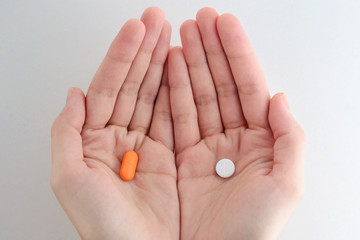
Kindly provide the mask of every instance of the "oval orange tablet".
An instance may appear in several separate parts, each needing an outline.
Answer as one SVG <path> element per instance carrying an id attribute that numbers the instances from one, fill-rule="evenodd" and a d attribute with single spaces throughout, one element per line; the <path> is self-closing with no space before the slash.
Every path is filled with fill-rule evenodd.
<path id="1" fill-rule="evenodd" d="M 123 157 L 121 166 L 120 171 L 120 175 L 121 179 L 125 181 L 129 181 L 134 178 L 138 161 L 138 156 L 136 152 L 134 151 L 127 151 L 124 155 Z"/>

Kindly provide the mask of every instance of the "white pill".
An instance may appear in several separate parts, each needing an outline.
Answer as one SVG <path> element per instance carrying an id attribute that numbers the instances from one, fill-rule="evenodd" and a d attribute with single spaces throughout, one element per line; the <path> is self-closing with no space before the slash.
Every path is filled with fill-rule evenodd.
<path id="1" fill-rule="evenodd" d="M 233 162 L 229 159 L 222 159 L 218 161 L 216 165 L 216 171 L 219 176 L 223 178 L 227 178 L 231 176 L 232 176 L 235 171 L 235 166 Z"/>

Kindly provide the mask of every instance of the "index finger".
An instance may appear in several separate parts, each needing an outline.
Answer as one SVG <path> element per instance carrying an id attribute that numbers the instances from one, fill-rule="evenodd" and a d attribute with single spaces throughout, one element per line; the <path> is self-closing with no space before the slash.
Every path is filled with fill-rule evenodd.
<path id="1" fill-rule="evenodd" d="M 249 128 L 269 128 L 268 119 L 268 108 L 270 97 L 265 78 L 253 49 L 247 36 L 239 21 L 234 15 L 228 14 L 223 14 L 218 18 L 217 27 L 221 42 L 227 56 L 238 90 L 243 112 L 248 124 Z"/>

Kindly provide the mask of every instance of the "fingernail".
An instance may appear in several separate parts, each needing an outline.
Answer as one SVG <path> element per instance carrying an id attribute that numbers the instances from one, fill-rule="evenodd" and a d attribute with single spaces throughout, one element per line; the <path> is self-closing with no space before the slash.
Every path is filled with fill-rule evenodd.
<path id="1" fill-rule="evenodd" d="M 283 93 L 282 100 L 284 104 L 288 111 L 289 109 L 290 111 L 290 107 L 285 93 L 284 95 Z"/>
<path id="2" fill-rule="evenodd" d="M 67 95 L 66 102 L 67 105 L 71 97 L 73 90 L 72 92 L 73 88 L 69 88 Z"/>

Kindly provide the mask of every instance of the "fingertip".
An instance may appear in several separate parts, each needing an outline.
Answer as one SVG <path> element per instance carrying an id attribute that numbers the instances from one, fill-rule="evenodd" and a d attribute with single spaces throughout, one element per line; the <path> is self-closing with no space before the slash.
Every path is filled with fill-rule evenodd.
<path id="1" fill-rule="evenodd" d="M 237 23 L 239 22 L 238 18 L 233 14 L 229 13 L 224 13 L 219 16 L 219 20 L 222 24 L 224 22 Z"/>
<path id="2" fill-rule="evenodd" d="M 197 19 L 197 23 L 201 37 L 204 48 L 207 54 L 212 54 L 216 56 L 218 56 L 224 52 L 222 44 L 220 40 L 219 35 L 217 28 L 217 23 L 219 15 L 214 9 L 210 8 L 203 8 L 205 9 L 199 11 L 196 18 Z"/>
<path id="3" fill-rule="evenodd" d="M 140 20 L 145 24 L 146 28 L 161 29 L 163 25 L 165 20 L 165 16 L 163 11 L 160 8 L 156 7 L 150 7 L 146 9 L 145 10 L 142 15 Z"/>
<path id="4" fill-rule="evenodd" d="M 196 19 L 197 21 L 201 21 L 206 19 L 211 18 L 215 16 L 218 17 L 219 14 L 218 13 L 214 8 L 209 7 L 205 7 L 203 8 L 202 8 L 198 11 L 196 15 Z"/>
<path id="5" fill-rule="evenodd" d="M 124 33 L 130 36 L 128 37 L 132 37 L 133 40 L 137 40 L 137 39 L 142 37 L 145 35 L 145 31 L 146 31 L 145 25 L 142 21 L 138 19 L 133 18 L 131 19 L 130 19 L 124 24 L 122 30 L 120 30 L 126 32 Z"/>
<path id="6" fill-rule="evenodd" d="M 289 111 L 290 109 L 289 103 L 288 102 L 287 97 L 285 93 L 277 93 L 271 98 L 270 103 L 270 108 L 273 108 L 273 110 L 278 111 Z"/>
<path id="7" fill-rule="evenodd" d="M 286 95 L 285 93 L 278 93 L 272 97 L 270 101 L 269 112 L 269 122 L 274 134 L 275 139 L 282 135 L 286 134 L 291 133 L 297 136 L 297 138 L 304 142 L 305 142 L 305 133 L 301 126 L 297 122 L 289 110 L 289 106 Z"/>
<path id="8" fill-rule="evenodd" d="M 72 88 L 69 88 L 67 96 L 66 105 L 55 121 L 53 125 L 52 130 L 59 128 L 62 128 L 62 126 L 66 126 L 68 125 L 73 127 L 80 131 L 85 120 L 85 96 L 82 90 L 81 89 L 74 87 L 70 87 Z"/>
<path id="9" fill-rule="evenodd" d="M 69 87 L 69 91 L 71 91 L 73 95 L 83 97 L 85 97 L 85 95 L 83 91 L 79 88 L 75 87 L 71 87 L 70 89 Z"/>
<path id="10" fill-rule="evenodd" d="M 196 21 L 192 19 L 188 19 L 186 20 L 181 24 L 180 29 L 180 33 L 188 28 L 188 27 L 193 25 L 196 24 Z"/>
<path id="11" fill-rule="evenodd" d="M 68 89 L 68 92 L 66 102 L 67 105 L 75 104 L 81 102 L 82 98 L 83 100 L 85 99 L 85 95 L 82 90 L 76 87 L 72 87 Z"/>
<path id="12" fill-rule="evenodd" d="M 282 101 L 282 98 L 285 97 L 285 93 L 279 92 L 281 93 L 277 93 L 271 98 L 270 102 L 271 101 L 270 103 L 275 102 L 273 103 L 277 102 Z"/>
<path id="13" fill-rule="evenodd" d="M 218 17 L 217 24 L 217 30 L 222 44 L 228 57 L 235 57 L 249 55 L 249 56 L 254 55 L 254 51 L 249 40 L 245 31 L 239 20 L 232 14 L 227 13 Z"/>
<path id="14" fill-rule="evenodd" d="M 140 48 L 144 51 L 149 53 L 153 52 L 158 42 L 163 30 L 164 30 L 165 16 L 163 12 L 160 8 L 156 7 L 148 7 L 143 13 L 141 17 L 141 20 L 145 26 L 146 29 L 144 38 Z"/>
<path id="15" fill-rule="evenodd" d="M 235 15 L 228 13 L 226 13 L 219 16 L 217 22 L 217 28 L 220 33 L 220 30 L 226 34 L 234 32 L 237 32 L 239 28 L 242 29 L 240 22 Z"/>
<path id="16" fill-rule="evenodd" d="M 215 9 L 209 8 L 203 8 L 197 13 L 196 20 L 200 30 L 202 37 L 203 35 L 207 38 L 213 38 L 213 34 L 215 31 L 217 35 L 217 22 L 219 15 Z"/>
<path id="17" fill-rule="evenodd" d="M 197 25 L 196 21 L 192 19 L 188 19 L 181 24 L 180 29 L 180 34 L 182 43 L 187 40 L 192 38 L 193 36 L 195 27 L 197 27 Z"/>
<path id="18" fill-rule="evenodd" d="M 180 57 L 182 56 L 180 55 L 183 55 L 182 47 L 180 46 L 171 46 L 170 51 L 169 49 L 169 62 L 171 62 L 170 60 L 175 60 L 175 58 Z"/>
<path id="19" fill-rule="evenodd" d="M 112 59 L 127 62 L 131 62 L 133 59 L 136 52 L 144 38 L 145 34 L 145 26 L 143 22 L 137 19 L 129 19 L 123 26 L 113 41 L 106 55 Z"/>
<path id="20" fill-rule="evenodd" d="M 143 13 L 141 17 L 141 19 L 142 19 L 148 16 L 151 17 L 158 17 L 164 19 L 165 19 L 165 15 L 162 9 L 156 6 L 151 6 L 147 8 L 146 8 Z"/>
<path id="21" fill-rule="evenodd" d="M 279 129 L 281 129 L 285 126 L 284 124 L 288 125 L 287 121 L 286 120 L 286 115 L 287 115 L 285 106 L 282 99 L 283 99 L 284 93 L 277 93 L 271 98 L 269 106 L 269 123 L 273 131 L 275 139 L 278 135 Z"/>

